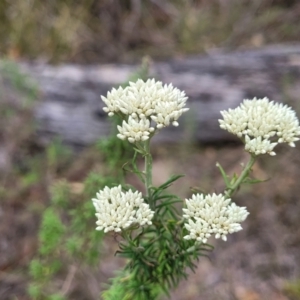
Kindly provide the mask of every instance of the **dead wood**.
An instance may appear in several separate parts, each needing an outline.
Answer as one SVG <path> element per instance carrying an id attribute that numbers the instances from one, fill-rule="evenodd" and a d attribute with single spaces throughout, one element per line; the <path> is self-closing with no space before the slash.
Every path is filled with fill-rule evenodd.
<path id="1" fill-rule="evenodd" d="M 178 128 L 166 128 L 157 136 L 156 140 L 167 142 L 189 141 L 212 142 L 220 142 L 232 140 L 232 136 L 219 128 L 218 123 L 220 116 L 220 110 L 236 107 L 244 98 L 264 97 L 290 104 L 299 111 L 298 100 L 300 96 L 300 45 L 278 45 L 255 50 L 240 51 L 227 53 L 219 52 L 191 57 L 176 58 L 166 62 L 154 62 L 151 66 L 151 76 L 184 90 L 189 97 L 188 104 L 191 110 L 182 117 Z M 102 110 L 103 105 L 99 95 L 106 95 L 107 91 L 127 80 L 129 76 L 138 66 L 128 65 L 96 65 L 92 66 L 70 65 L 53 66 L 37 64 L 22 64 L 22 69 L 37 81 L 41 92 L 42 101 L 38 104 L 35 115 L 38 123 L 38 134 L 41 140 L 46 142 L 58 135 L 68 144 L 82 146 L 90 144 L 109 133 L 111 125 L 106 115 Z"/>

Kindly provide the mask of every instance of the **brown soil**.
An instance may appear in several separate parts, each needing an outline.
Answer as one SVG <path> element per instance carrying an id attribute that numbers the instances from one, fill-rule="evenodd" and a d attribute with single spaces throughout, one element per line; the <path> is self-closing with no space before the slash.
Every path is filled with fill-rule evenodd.
<path id="1" fill-rule="evenodd" d="M 211 239 L 215 249 L 210 255 L 210 259 L 204 258 L 200 259 L 198 269 L 172 293 L 171 300 L 230 300 L 278 300 L 295 299 L 286 290 L 287 283 L 300 279 L 300 202 L 298 198 L 300 191 L 299 177 L 300 173 L 300 148 L 292 149 L 286 146 L 280 146 L 275 157 L 262 157 L 256 164 L 253 171 L 253 177 L 270 180 L 254 185 L 244 186 L 234 198 L 239 205 L 248 207 L 250 214 L 243 224 L 244 230 L 230 236 L 227 242 Z M 37 251 L 37 230 L 39 222 L 38 209 L 45 198 L 45 182 L 23 191 L 23 195 L 14 198 L 10 196 L 10 201 L 0 200 L 0 300 L 27 300 L 26 287 L 28 282 L 27 265 Z M 195 147 L 170 145 L 154 149 L 154 183 L 158 184 L 167 179 L 170 174 L 183 174 L 187 175 L 172 186 L 172 190 L 183 197 L 189 196 L 191 187 L 196 187 L 208 192 L 221 192 L 224 186 L 216 165 L 217 160 L 230 175 L 241 170 L 240 164 L 247 162 L 248 156 L 241 147 L 223 146 L 224 147 L 199 146 Z M 67 267 L 74 276 L 69 290 L 77 290 L 79 294 L 68 299 L 97 299 L 101 286 L 123 263 L 122 259 L 113 256 L 117 244 L 109 235 L 105 240 L 103 259 L 99 267 L 76 269 L 72 266 Z M 128 181 L 135 184 L 135 179 L 129 176 Z M 62 286 L 67 278 L 59 279 Z"/>

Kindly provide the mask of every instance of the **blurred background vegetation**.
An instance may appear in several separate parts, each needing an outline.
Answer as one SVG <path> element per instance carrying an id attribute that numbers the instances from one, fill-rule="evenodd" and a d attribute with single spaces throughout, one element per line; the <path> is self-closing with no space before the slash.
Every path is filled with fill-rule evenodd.
<path id="1" fill-rule="evenodd" d="M 103 284 L 122 263 L 113 256 L 116 244 L 111 236 L 102 245 L 102 237 L 94 229 L 93 208 L 90 199 L 100 187 L 124 181 L 123 173 L 116 174 L 116 166 L 124 165 L 128 157 L 128 150 L 114 135 L 75 155 L 58 139 L 46 146 L 37 143 L 34 109 L 40 98 L 38 87 L 12 63 L 1 61 L 0 66 L 0 280 L 0 300 L 59 299 L 98 299 Z M 0 0 L 0 57 L 15 60 L 40 60 L 52 63 L 74 62 L 82 64 L 108 62 L 138 62 L 146 54 L 157 60 L 192 54 L 205 53 L 217 48 L 233 49 L 258 47 L 272 43 L 299 42 L 300 34 L 300 0 L 79 0 L 75 1 L 67 0 Z M 211 146 L 193 149 L 180 146 L 175 159 L 168 160 L 170 153 L 169 149 L 156 149 L 155 159 L 157 174 L 165 174 L 160 165 L 167 165 L 172 173 L 186 165 L 187 178 L 176 191 L 184 196 L 189 193 L 191 184 L 198 185 L 200 176 L 202 186 L 209 190 L 219 177 L 214 164 L 218 161 L 228 161 L 228 167 L 237 168 L 243 157 L 236 154 L 243 149 L 217 149 Z M 300 228 L 298 214 L 292 219 L 289 214 L 297 211 L 300 202 L 297 197 L 300 188 L 298 183 L 299 169 L 292 159 L 299 161 L 298 150 L 276 165 L 271 161 L 266 169 L 278 168 L 280 174 L 289 184 L 275 184 L 277 190 L 269 183 L 268 188 L 257 189 L 257 195 L 246 192 L 247 197 L 268 199 L 269 211 L 276 211 L 276 222 L 287 215 L 286 219 L 292 224 L 286 228 Z M 196 299 L 204 293 L 199 287 L 200 276 L 196 276 L 194 287 L 177 290 L 172 299 Z M 268 204 L 253 202 L 252 215 L 257 210 L 257 218 L 253 217 L 245 238 L 241 239 L 241 243 L 259 235 L 259 206 Z M 285 288 L 291 299 L 300 299 L 299 280 L 289 282 Z M 283 230 L 273 235 L 274 239 L 285 234 Z M 127 173 L 126 182 L 136 183 Z M 265 273 L 273 274 L 275 269 L 270 267 Z M 244 254 L 238 249 L 233 256 Z M 266 299 L 238 297 L 234 299 Z M 274 250 L 273 245 L 270 249 L 270 257 Z M 294 246 L 300 245 L 299 237 Z M 274 266 L 281 261 L 275 259 Z M 101 267 L 95 262 L 101 260 Z M 191 297 L 186 296 L 191 289 Z M 290 248 L 282 253 L 291 252 Z M 262 172 L 258 166 L 256 172 Z M 223 295 L 229 295 L 227 289 Z"/>
<path id="2" fill-rule="evenodd" d="M 0 5 L 0 53 L 10 58 L 35 59 L 39 58 L 55 63 L 66 61 L 84 63 L 118 61 L 135 62 L 146 53 L 155 58 L 161 59 L 176 55 L 205 52 L 213 48 L 225 47 L 230 49 L 240 47 L 256 47 L 271 43 L 291 42 L 300 39 L 300 2 L 296 0 L 138 0 L 54 0 L 50 1 L 32 0 L 1 0 Z"/>

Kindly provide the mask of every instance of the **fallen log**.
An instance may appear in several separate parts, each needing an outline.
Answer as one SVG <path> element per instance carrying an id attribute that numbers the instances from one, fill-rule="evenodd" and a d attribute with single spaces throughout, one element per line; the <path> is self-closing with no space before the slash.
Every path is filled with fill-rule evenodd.
<path id="1" fill-rule="evenodd" d="M 219 128 L 218 121 L 220 117 L 220 110 L 236 107 L 244 99 L 250 99 L 254 97 L 266 97 L 289 104 L 300 113 L 299 101 L 300 93 L 300 45 L 278 45 L 255 50 L 240 51 L 227 53 L 219 52 L 203 55 L 173 59 L 166 62 L 155 62 L 151 64 L 150 75 L 166 83 L 171 83 L 175 86 L 185 91 L 189 98 L 187 106 L 191 109 L 179 119 L 180 126 L 176 128 L 166 128 L 156 137 L 156 141 L 173 142 L 181 141 L 220 142 L 231 140 L 235 138 Z M 111 129 L 111 125 L 106 114 L 102 111 L 103 105 L 99 95 L 105 95 L 111 88 L 125 82 L 138 66 L 126 65 L 96 65 L 92 66 L 70 65 L 53 66 L 39 63 L 21 64 L 21 69 L 35 79 L 39 86 L 42 97 L 41 101 L 37 106 L 35 114 L 38 125 L 38 134 L 42 142 L 46 142 L 59 135 L 66 143 L 75 146 L 82 146 L 91 144 L 101 137 L 108 135 Z"/>

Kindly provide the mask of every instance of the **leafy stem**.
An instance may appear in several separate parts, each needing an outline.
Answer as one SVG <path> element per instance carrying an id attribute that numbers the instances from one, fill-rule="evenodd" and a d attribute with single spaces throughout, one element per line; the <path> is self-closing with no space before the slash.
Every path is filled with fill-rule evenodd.
<path id="1" fill-rule="evenodd" d="M 251 171 L 252 167 L 254 164 L 256 160 L 256 156 L 252 154 L 251 153 L 251 157 L 244 169 L 238 178 L 233 181 L 233 183 L 230 182 L 229 184 L 228 179 L 227 177 L 225 181 L 227 187 L 225 191 L 226 198 L 230 198 L 236 191 L 245 180 L 248 176 Z M 220 165 L 218 163 L 218 166 L 221 171 L 221 172 L 223 176 L 224 171 Z"/>
<path id="2" fill-rule="evenodd" d="M 144 153 L 145 161 L 145 183 L 146 193 L 149 200 L 150 201 L 151 192 L 152 182 L 152 156 L 150 152 L 150 139 L 149 139 L 144 142 L 144 147 L 145 155 Z M 152 203 L 149 203 L 150 206 L 152 206 Z"/>

